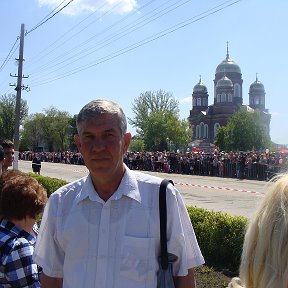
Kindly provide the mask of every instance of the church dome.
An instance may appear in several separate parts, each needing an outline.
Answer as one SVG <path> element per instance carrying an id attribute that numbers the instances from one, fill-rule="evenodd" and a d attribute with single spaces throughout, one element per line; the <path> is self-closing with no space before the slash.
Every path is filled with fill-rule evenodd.
<path id="1" fill-rule="evenodd" d="M 207 88 L 203 83 L 201 79 L 201 75 L 200 78 L 199 82 L 195 85 L 193 89 L 193 93 L 196 92 L 207 92 Z"/>
<path id="2" fill-rule="evenodd" d="M 241 74 L 241 70 L 239 66 L 231 59 L 229 58 L 228 43 L 227 44 L 227 51 L 226 58 L 217 66 L 216 70 L 216 74 L 219 73 L 223 73 L 227 72 L 227 73 L 231 72 L 235 72 Z"/>
<path id="3" fill-rule="evenodd" d="M 220 79 L 219 79 L 216 85 L 216 88 L 222 87 L 222 88 L 226 87 L 224 88 L 232 88 L 233 86 L 233 84 L 231 80 L 225 75 Z"/>
<path id="4" fill-rule="evenodd" d="M 265 92 L 264 85 L 259 81 L 257 76 L 256 75 L 256 79 L 250 86 L 249 90 L 250 94 L 252 92 Z"/>

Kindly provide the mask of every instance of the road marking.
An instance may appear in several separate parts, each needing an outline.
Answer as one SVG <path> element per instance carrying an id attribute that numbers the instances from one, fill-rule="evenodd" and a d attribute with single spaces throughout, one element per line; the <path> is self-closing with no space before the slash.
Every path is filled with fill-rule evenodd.
<path id="1" fill-rule="evenodd" d="M 204 188 L 211 189 L 222 190 L 231 191 L 242 192 L 254 194 L 260 195 L 264 195 L 266 193 L 254 191 L 242 189 L 231 188 L 223 187 L 212 186 L 196 184 L 188 183 L 181 183 L 175 182 L 175 185 L 186 186 L 190 186 Z"/>

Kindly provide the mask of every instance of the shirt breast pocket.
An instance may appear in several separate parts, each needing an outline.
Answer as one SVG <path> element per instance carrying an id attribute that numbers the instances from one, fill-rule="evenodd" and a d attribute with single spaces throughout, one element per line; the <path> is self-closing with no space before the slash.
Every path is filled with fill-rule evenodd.
<path id="1" fill-rule="evenodd" d="M 151 238 L 140 238 L 128 236 L 124 236 L 121 249 L 120 260 L 120 277 L 133 282 L 140 282 L 149 283 L 155 281 L 158 269 L 158 265 L 155 246 L 155 239 Z"/>

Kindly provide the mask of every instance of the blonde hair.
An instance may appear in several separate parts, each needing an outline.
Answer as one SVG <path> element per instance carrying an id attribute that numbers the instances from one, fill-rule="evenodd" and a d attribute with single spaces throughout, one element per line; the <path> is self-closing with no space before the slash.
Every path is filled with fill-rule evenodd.
<path id="1" fill-rule="evenodd" d="M 286 288 L 288 284 L 288 175 L 282 175 L 272 185 L 261 202 L 254 216 L 249 223 L 244 242 L 240 270 L 240 277 L 245 288 Z"/>

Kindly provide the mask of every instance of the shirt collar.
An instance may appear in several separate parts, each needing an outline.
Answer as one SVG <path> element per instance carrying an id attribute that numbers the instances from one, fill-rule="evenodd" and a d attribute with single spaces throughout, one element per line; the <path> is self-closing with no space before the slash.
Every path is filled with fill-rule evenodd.
<path id="1" fill-rule="evenodd" d="M 0 222 L 1 229 L 2 228 L 9 230 L 10 233 L 16 237 L 21 238 L 19 237 L 23 238 L 22 237 L 28 240 L 33 246 L 36 241 L 36 238 L 32 235 L 20 227 L 16 225 L 12 222 L 6 219 L 1 219 Z"/>
<path id="2" fill-rule="evenodd" d="M 125 166 L 125 172 L 123 176 L 120 184 L 118 188 L 110 198 L 108 201 L 111 200 L 117 200 L 121 198 L 122 196 L 126 196 L 139 202 L 141 202 L 141 197 L 138 188 L 138 184 L 135 176 L 133 172 L 124 164 Z M 104 201 L 98 196 L 97 192 L 94 187 L 90 174 L 89 175 L 81 179 L 83 182 L 83 184 L 79 192 L 76 197 L 75 202 L 76 205 L 83 200 L 87 198 L 91 199 L 90 200 L 104 203 Z"/>

